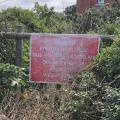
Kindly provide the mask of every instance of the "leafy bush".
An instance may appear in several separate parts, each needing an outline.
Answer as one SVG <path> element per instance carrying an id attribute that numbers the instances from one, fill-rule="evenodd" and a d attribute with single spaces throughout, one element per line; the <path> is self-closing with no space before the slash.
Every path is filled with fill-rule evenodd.
<path id="1" fill-rule="evenodd" d="M 0 63 L 7 63 L 14 64 L 15 62 L 15 41 L 9 39 L 1 38 L 0 39 Z"/>
<path id="2" fill-rule="evenodd" d="M 118 85 L 118 88 L 120 84 L 119 84 L 120 68 L 120 39 L 118 38 L 116 38 L 111 46 L 106 48 L 107 49 L 103 49 L 99 55 L 97 57 L 94 63 L 95 63 L 92 68 L 93 71 L 98 79 L 103 80 L 103 78 L 105 82 L 111 82 L 112 86 L 114 84 L 116 88 Z"/>
<path id="3" fill-rule="evenodd" d="M 103 117 L 103 120 L 119 120 L 120 118 L 120 89 L 112 88 L 113 87 L 108 87 L 106 90 L 107 94 L 105 98 L 106 98 L 105 107 L 105 117 Z"/>
<path id="4" fill-rule="evenodd" d="M 102 26 L 106 26 L 107 30 L 108 29 L 110 30 L 106 33 L 111 34 L 113 34 L 114 30 L 114 28 L 113 24 L 115 23 L 117 18 L 120 17 L 120 15 L 119 6 L 114 4 L 113 6 L 111 3 L 111 5 L 99 7 L 98 8 L 94 7 L 86 10 L 82 15 L 80 15 L 74 19 L 72 20 L 73 24 L 73 32 L 76 33 L 83 33 L 81 34 L 85 33 L 84 34 L 90 31 L 95 31 L 96 33 L 98 32 L 98 28 L 101 27 L 103 29 L 104 27 Z M 73 18 L 75 17 L 74 15 L 76 11 L 72 11 Z M 108 27 L 107 24 L 107 23 L 110 23 Z M 72 19 L 70 17 L 72 16 L 68 15 L 71 16 L 68 18 Z M 112 25 L 110 25 L 111 23 Z M 110 29 L 111 28 L 113 29 Z"/>
<path id="5" fill-rule="evenodd" d="M 25 73 L 25 69 L 24 68 L 20 68 L 16 66 L 8 64 L 0 64 L 0 85 L 1 87 L 14 88 L 20 87 L 24 85 L 25 85 L 27 76 Z"/>
<path id="6" fill-rule="evenodd" d="M 90 66 L 76 77 L 75 80 L 77 84 L 77 86 L 73 87 L 72 92 L 71 99 L 72 100 L 65 104 L 67 104 L 68 105 L 67 110 L 65 107 L 65 111 L 71 111 L 72 113 L 72 117 L 69 119 L 74 120 L 83 120 L 81 119 L 88 120 L 119 120 L 120 118 L 120 71 L 120 38 L 118 37 L 117 39 L 116 37 L 113 43 L 110 47 L 104 48 L 101 51 L 97 56 L 96 58 Z"/>

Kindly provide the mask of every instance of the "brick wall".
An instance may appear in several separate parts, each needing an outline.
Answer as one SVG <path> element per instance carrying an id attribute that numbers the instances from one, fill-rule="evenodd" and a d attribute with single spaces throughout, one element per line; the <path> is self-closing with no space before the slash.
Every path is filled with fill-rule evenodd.
<path id="1" fill-rule="evenodd" d="M 77 0 L 77 10 L 78 14 L 82 14 L 85 10 L 89 8 L 97 5 L 98 4 L 98 0 Z M 105 0 L 105 4 L 109 3 L 115 0 Z"/>

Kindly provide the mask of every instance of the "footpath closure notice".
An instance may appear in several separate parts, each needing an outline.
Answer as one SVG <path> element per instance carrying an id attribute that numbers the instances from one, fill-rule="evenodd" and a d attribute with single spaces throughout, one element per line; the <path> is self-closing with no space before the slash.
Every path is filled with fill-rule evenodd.
<path id="1" fill-rule="evenodd" d="M 74 75 L 76 75 L 87 65 L 91 62 L 91 61 L 96 55 L 99 49 L 100 37 L 96 35 L 69 35 L 45 34 L 32 34 L 31 36 L 30 45 L 31 43 L 30 54 L 30 82 L 41 83 L 57 83 L 55 84 L 69 83 L 71 79 Z"/>

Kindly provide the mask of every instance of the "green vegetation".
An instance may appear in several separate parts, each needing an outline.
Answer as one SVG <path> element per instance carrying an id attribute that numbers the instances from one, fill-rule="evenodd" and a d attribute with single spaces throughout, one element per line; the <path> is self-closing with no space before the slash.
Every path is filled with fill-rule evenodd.
<path id="1" fill-rule="evenodd" d="M 119 58 L 120 52 L 119 53 L 120 43 L 120 39 L 118 38 L 116 38 L 112 45 L 109 47 L 103 49 L 98 55 L 94 61 L 89 67 L 89 68 L 84 71 L 78 76 L 75 79 L 78 85 L 78 86 L 73 89 L 73 94 L 71 95 L 72 101 L 71 101 L 67 103 L 68 109 L 66 110 L 70 111 L 69 110 L 73 112 L 72 115 L 73 113 L 72 119 L 77 120 L 82 120 L 86 119 L 93 120 L 119 120 L 120 118 L 120 100 L 119 102 L 120 96 L 120 56 Z"/>
<path id="2" fill-rule="evenodd" d="M 33 10 L 26 10 L 19 8 L 11 8 L 0 12 L 0 31 L 16 31 L 16 26 L 19 24 L 23 24 L 25 32 L 50 33 L 90 33 L 97 34 L 114 35 L 113 42 L 112 44 L 108 42 L 105 43 L 101 42 L 100 52 L 87 68 L 78 75 L 73 80 L 76 85 L 70 86 L 63 86 L 60 90 L 56 90 L 53 86 L 49 85 L 47 90 L 41 89 L 41 85 L 31 84 L 26 83 L 28 79 L 24 68 L 28 67 L 29 58 L 28 54 L 29 48 L 29 41 L 26 40 L 23 45 L 23 68 L 20 68 L 13 65 L 15 62 L 15 41 L 4 38 L 0 38 L 0 92 L 0 112 L 4 112 L 6 116 L 13 120 L 20 120 L 24 119 L 35 120 L 43 119 L 52 120 L 120 120 L 120 8 L 119 4 L 114 5 L 104 6 L 100 8 L 92 8 L 86 11 L 83 15 L 77 16 L 76 11 L 76 6 L 72 6 L 65 9 L 65 14 L 55 12 L 53 8 L 49 8 L 45 5 L 46 6 L 40 6 L 37 2 Z M 22 91 L 18 97 L 18 92 L 22 86 Z"/>
<path id="3" fill-rule="evenodd" d="M 49 8 L 45 5 L 46 6 L 41 6 L 37 3 L 36 3 L 33 11 L 28 10 L 19 8 L 10 8 L 6 10 L 0 12 L 0 31 L 6 31 L 10 32 L 11 31 L 15 32 L 16 30 L 17 25 L 21 25 L 24 27 L 24 31 L 26 32 L 41 33 L 70 33 L 71 27 L 70 29 L 70 24 L 66 19 L 62 13 L 56 13 L 53 8 L 47 9 Z M 0 62 L 15 64 L 15 41 L 13 40 L 8 41 L 10 40 L 4 38 L 0 38 L 0 40 L 2 44 L 0 44 Z M 24 65 L 28 65 L 29 57 L 28 59 L 29 43 L 28 41 L 26 42 L 24 42 L 24 47 L 23 49 L 24 53 L 23 59 Z"/>
<path id="4" fill-rule="evenodd" d="M 12 86 L 12 88 L 16 87 L 17 88 L 25 85 L 27 76 L 25 73 L 25 70 L 21 68 L 17 67 L 13 65 L 5 64 L 0 64 L 0 85 L 9 88 L 7 87 L 11 88 Z"/>
<path id="5" fill-rule="evenodd" d="M 82 15 L 78 17 L 77 17 L 76 21 L 69 19 L 73 21 L 73 31 L 74 29 L 76 33 L 96 33 L 108 35 L 114 35 L 114 39 L 112 45 L 106 46 L 106 43 L 101 43 L 101 47 L 100 52 L 88 68 L 80 73 L 74 80 L 75 80 L 77 84 L 74 88 L 73 86 L 71 97 L 71 101 L 67 101 L 63 106 L 64 106 L 64 111 L 66 112 L 70 112 L 71 114 L 69 117 L 70 120 L 119 120 L 120 118 L 120 100 L 119 102 L 120 96 L 120 44 L 120 29 L 119 22 L 120 24 L 119 15 L 119 6 L 116 6 L 116 8 L 113 4 L 112 6 L 106 6 L 98 9 L 94 8 L 88 10 Z"/>
<path id="6" fill-rule="evenodd" d="M 113 27 L 112 26 L 116 21 L 120 16 L 120 12 L 119 10 L 120 6 L 116 5 L 110 5 L 108 6 L 103 6 L 97 9 L 95 8 L 91 8 L 85 11 L 84 14 L 80 15 L 81 16 L 76 17 L 75 11 L 73 8 L 71 11 L 67 16 L 69 16 L 69 14 L 72 14 L 73 18 L 71 19 L 71 16 L 70 19 L 68 17 L 68 21 L 69 20 L 72 20 L 73 25 L 72 23 L 73 32 L 76 33 L 82 33 L 84 34 L 88 32 L 93 31 L 97 34 L 100 28 L 104 29 L 104 27 L 108 26 L 105 24 L 109 23 L 110 26 L 108 27 L 109 31 L 106 31 L 109 33 L 101 33 L 104 34 L 113 34 L 114 30 L 109 28 Z M 110 25 L 111 23 L 112 25 Z"/>

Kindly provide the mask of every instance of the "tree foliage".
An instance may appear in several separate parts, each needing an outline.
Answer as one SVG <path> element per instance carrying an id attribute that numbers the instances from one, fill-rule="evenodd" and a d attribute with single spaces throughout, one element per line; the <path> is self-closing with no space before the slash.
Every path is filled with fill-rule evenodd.
<path id="1" fill-rule="evenodd" d="M 73 24 L 72 23 L 73 32 L 76 33 L 86 33 L 90 31 L 98 32 L 98 28 L 102 26 L 102 27 L 107 24 L 105 23 L 111 23 L 109 24 L 115 23 L 116 20 L 119 16 L 120 18 L 120 12 L 119 10 L 120 6 L 116 4 L 109 4 L 111 5 L 103 6 L 102 6 L 98 8 L 94 7 L 87 10 L 82 14 L 77 16 L 76 17 L 77 11 L 75 10 L 75 6 L 68 7 L 65 12 L 67 17 L 67 19 L 71 20 Z M 109 34 L 113 34 L 111 30 Z M 69 9 L 69 13 L 68 11 Z"/>
<path id="2" fill-rule="evenodd" d="M 33 10 L 29 10 L 20 8 L 9 8 L 0 12 L 0 31 L 5 32 L 11 32 L 9 31 L 15 32 L 16 30 L 17 25 L 21 25 L 24 27 L 24 31 L 26 32 L 41 33 L 69 33 L 70 29 L 70 25 L 62 13 L 59 13 L 55 12 L 53 8 L 49 8 L 45 5 L 46 6 L 41 6 L 37 3 L 35 3 L 35 6 Z M 1 38 L 0 41 L 1 42 L 0 47 L 0 62 L 9 63 L 15 64 L 15 40 L 9 40 L 5 38 Z M 29 59 L 28 55 L 29 49 L 29 43 L 30 42 L 26 41 L 23 46 L 23 59 L 24 65 L 28 65 Z"/>

